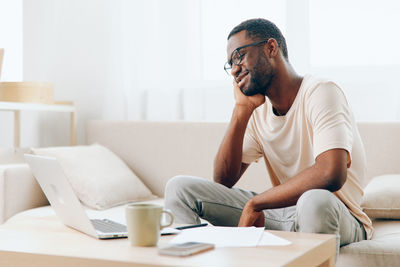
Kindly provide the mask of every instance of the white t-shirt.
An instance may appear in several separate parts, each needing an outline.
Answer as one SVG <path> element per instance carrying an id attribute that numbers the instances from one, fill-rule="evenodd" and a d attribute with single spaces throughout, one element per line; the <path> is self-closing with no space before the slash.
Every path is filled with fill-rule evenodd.
<path id="1" fill-rule="evenodd" d="M 320 79 L 307 74 L 303 80 L 295 99 L 291 107 L 285 116 L 276 116 L 273 111 L 272 105 L 267 97 L 266 102 L 254 111 L 249 121 L 244 140 L 242 162 L 249 164 L 259 158 L 264 157 L 271 181 L 274 186 L 284 183 L 302 171 L 314 164 L 317 156 L 328 150 L 338 148 L 347 150 L 350 156 L 350 166 L 347 171 L 347 179 L 342 188 L 334 193 L 348 208 L 351 213 L 364 225 L 369 240 L 372 236 L 373 230 L 371 221 L 360 207 L 363 191 L 366 181 L 365 177 L 366 171 L 366 161 L 364 148 L 352 113 L 342 90 L 332 81 Z"/>

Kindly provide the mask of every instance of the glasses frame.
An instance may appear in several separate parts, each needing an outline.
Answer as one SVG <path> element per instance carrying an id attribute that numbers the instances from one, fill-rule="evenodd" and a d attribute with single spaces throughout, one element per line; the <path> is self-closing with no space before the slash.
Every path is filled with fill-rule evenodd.
<path id="1" fill-rule="evenodd" d="M 241 64 L 244 55 L 240 53 L 240 51 L 241 49 L 253 46 L 256 46 L 263 43 L 268 42 L 271 38 L 268 39 L 259 41 L 242 46 L 239 47 L 234 50 L 231 54 L 231 56 L 229 60 L 225 63 L 224 68 L 225 72 L 229 75 L 231 75 L 230 71 L 227 71 L 232 69 L 232 64 L 237 65 Z M 239 60 L 236 64 L 236 62 L 232 62 L 232 58 L 235 52 L 239 54 Z"/>

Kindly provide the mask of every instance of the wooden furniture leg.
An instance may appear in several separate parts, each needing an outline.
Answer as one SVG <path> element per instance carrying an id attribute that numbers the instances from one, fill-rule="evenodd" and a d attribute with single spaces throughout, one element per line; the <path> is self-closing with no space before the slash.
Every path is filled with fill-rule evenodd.
<path id="1" fill-rule="evenodd" d="M 20 146 L 20 111 L 16 110 L 15 112 L 14 110 L 14 146 L 15 148 L 19 148 Z"/>
<path id="2" fill-rule="evenodd" d="M 321 267 L 334 267 L 335 265 L 335 256 L 332 256 L 320 265 L 318 266 Z"/>
<path id="3" fill-rule="evenodd" d="M 70 142 L 71 146 L 76 146 L 77 144 L 77 124 L 76 111 L 72 111 L 70 117 Z"/>

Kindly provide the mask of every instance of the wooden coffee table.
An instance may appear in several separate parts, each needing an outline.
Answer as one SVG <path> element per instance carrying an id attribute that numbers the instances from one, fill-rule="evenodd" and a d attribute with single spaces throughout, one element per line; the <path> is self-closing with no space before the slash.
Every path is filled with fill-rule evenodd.
<path id="1" fill-rule="evenodd" d="M 42 218 L 21 218 L 17 221 L 0 225 L 0 266 L 36 266 L 44 267 L 48 266 L 67 267 L 92 266 L 101 267 L 111 266 L 115 267 L 136 266 L 255 266 L 263 265 L 270 266 L 335 266 L 335 236 L 329 235 L 271 231 L 267 231 L 288 240 L 293 244 L 286 246 L 269 246 L 248 248 L 220 248 L 184 258 L 158 255 L 156 247 L 131 247 L 126 239 L 98 240 L 64 226 L 55 216 Z M 173 236 L 162 236 L 158 245 L 166 245 Z"/>

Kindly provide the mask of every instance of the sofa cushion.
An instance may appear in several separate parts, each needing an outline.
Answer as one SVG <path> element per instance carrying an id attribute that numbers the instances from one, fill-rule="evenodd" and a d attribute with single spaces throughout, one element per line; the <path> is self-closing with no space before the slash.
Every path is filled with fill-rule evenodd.
<path id="1" fill-rule="evenodd" d="M 35 180 L 27 163 L 23 163 L 21 164 L 14 164 L 0 165 L 0 225 L 2 223 L 15 214 L 21 211 L 44 205 L 48 205 L 48 202 L 36 180 Z"/>
<path id="2" fill-rule="evenodd" d="M 371 180 L 371 182 L 366 186 L 364 195 L 363 200 L 361 206 L 370 218 L 381 218 L 400 219 L 400 175 L 396 175 L 385 175 L 379 176 Z"/>
<path id="3" fill-rule="evenodd" d="M 29 148 L 0 148 L 0 163 L 1 165 L 12 164 L 20 164 L 25 163 L 24 157 L 23 154 L 25 153 L 29 153 Z"/>
<path id="4" fill-rule="evenodd" d="M 150 191 L 142 182 L 127 166 L 120 158 L 107 148 L 100 145 L 96 144 L 89 146 L 60 147 L 32 149 L 33 153 L 38 155 L 55 157 L 58 161 L 71 185 L 78 197 L 84 205 L 96 209 L 103 209 L 130 202 L 141 201 L 155 198 Z"/>
<path id="5" fill-rule="evenodd" d="M 396 220 L 386 220 L 378 219 L 373 221 L 373 226 L 375 230 L 374 234 L 371 240 L 366 240 L 354 243 L 341 247 L 339 256 L 335 266 L 339 267 L 358 266 L 365 267 L 388 266 L 399 266 L 400 260 L 400 221 Z"/>

